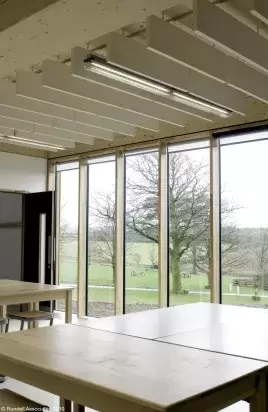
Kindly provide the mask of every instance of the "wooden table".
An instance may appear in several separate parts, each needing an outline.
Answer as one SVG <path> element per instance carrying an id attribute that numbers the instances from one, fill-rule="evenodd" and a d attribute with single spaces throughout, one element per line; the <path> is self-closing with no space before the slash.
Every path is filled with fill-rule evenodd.
<path id="1" fill-rule="evenodd" d="M 160 341 L 172 344 L 215 352 L 224 354 L 228 354 L 247 358 L 265 361 L 268 362 L 268 318 L 266 322 L 260 322 L 256 324 L 252 323 L 248 323 L 247 327 L 230 325 L 222 323 L 217 324 L 212 327 L 201 328 L 193 331 L 184 332 L 170 336 L 159 338 Z"/>
<path id="2" fill-rule="evenodd" d="M 5 280 L 0 280 L 0 302 L 1 312 L 0 316 L 6 316 L 6 306 L 26 303 L 32 305 L 36 310 L 38 307 L 38 303 L 42 301 L 57 300 L 65 300 L 65 319 L 66 323 L 72 323 L 72 287 L 58 286 L 35 283 L 26 282 L 10 280 Z"/>
<path id="3" fill-rule="evenodd" d="M 100 319 L 80 318 L 73 322 L 79 325 L 126 335 L 139 337 L 147 339 L 154 339 L 179 333 L 208 327 L 213 329 L 214 325 L 224 322 L 228 324 L 237 325 L 238 323 L 247 327 L 248 323 L 257 324 L 260 319 L 267 319 L 268 326 L 268 310 L 217 304 L 203 303 L 190 304 L 142 312 L 104 318 Z"/>
<path id="4" fill-rule="evenodd" d="M 26 383 L 102 412 L 116 412 L 120 411 L 135 412 L 193 412 L 216 411 L 242 399 L 249 398 L 251 405 L 251 412 L 266 412 L 266 398 L 265 375 L 267 364 L 263 362 L 182 347 L 145 339 L 138 338 L 67 324 L 6 334 L 0 337 L 0 372 Z"/>

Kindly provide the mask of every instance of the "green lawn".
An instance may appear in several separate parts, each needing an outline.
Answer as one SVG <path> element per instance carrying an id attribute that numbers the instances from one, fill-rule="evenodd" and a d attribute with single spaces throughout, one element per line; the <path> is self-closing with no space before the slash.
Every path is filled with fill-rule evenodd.
<path id="1" fill-rule="evenodd" d="M 127 267 L 126 278 L 126 287 L 133 287 L 153 289 L 157 289 L 158 285 L 158 270 L 146 269 L 130 266 L 132 267 Z M 109 286 L 113 286 L 113 280 L 112 267 L 95 264 L 93 265 L 89 265 L 89 269 L 88 273 L 89 277 L 89 285 Z M 60 279 L 62 283 L 76 283 L 77 265 L 75 261 L 67 261 L 61 262 L 60 269 Z M 205 287 L 208 283 L 206 275 L 191 275 L 191 278 L 182 278 L 183 288 L 195 291 L 205 291 Z M 223 293 L 229 293 L 229 286 L 232 281 L 232 277 L 225 276 L 223 279 Z M 240 287 L 240 294 L 253 294 L 255 290 L 251 287 Z M 260 294 L 268 296 L 268 291 L 260 290 Z M 232 293 L 236 293 L 237 289 L 234 285 L 232 288 Z M 133 271 L 138 275 L 135 276 L 130 276 Z"/>
<path id="2" fill-rule="evenodd" d="M 144 243 L 138 243 L 130 247 L 131 253 L 134 252 L 140 255 L 141 259 L 138 265 L 129 257 L 127 258 L 126 277 L 126 288 L 141 288 L 149 290 L 126 290 L 126 303 L 132 304 L 137 303 L 157 304 L 158 300 L 158 295 L 157 290 L 151 290 L 158 288 L 158 270 L 154 270 L 150 269 L 150 254 L 152 250 L 152 245 Z M 90 286 L 113 286 L 113 277 L 112 268 L 106 265 L 93 263 L 89 265 L 88 272 L 89 280 L 89 299 L 93 301 L 108 302 L 113 303 L 114 297 L 114 289 L 105 289 L 91 288 Z M 190 274 L 190 278 L 182 278 L 183 288 L 191 291 L 200 292 L 195 294 L 181 295 L 170 295 L 170 304 L 175 305 L 203 301 L 201 302 L 209 301 L 209 295 L 204 287 L 208 284 L 207 276 L 202 274 L 196 275 L 191 274 L 192 266 L 184 261 L 181 265 L 181 271 L 186 274 Z M 64 255 L 61 260 L 60 265 L 60 283 L 76 283 L 77 273 L 76 247 L 75 242 L 69 242 L 64 247 Z M 232 278 L 224 275 L 222 288 L 223 294 L 229 294 L 223 296 L 223 303 L 230 304 L 251 304 L 255 303 L 251 297 L 254 293 L 253 287 L 240 287 L 239 296 L 237 296 L 237 288 L 233 285 L 232 292 L 235 296 L 229 295 Z M 258 304 L 268 304 L 268 292 L 260 289 L 259 294 L 264 296 Z M 242 296 L 246 294 L 251 296 Z"/>

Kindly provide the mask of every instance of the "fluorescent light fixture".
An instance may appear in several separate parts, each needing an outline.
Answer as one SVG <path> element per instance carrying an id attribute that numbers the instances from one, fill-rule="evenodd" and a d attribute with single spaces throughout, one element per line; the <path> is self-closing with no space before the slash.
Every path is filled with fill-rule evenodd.
<path id="1" fill-rule="evenodd" d="M 182 103 L 210 113 L 212 113 L 221 117 L 229 117 L 232 112 L 228 110 L 201 99 L 193 95 L 180 91 L 175 90 L 171 88 L 137 75 L 131 73 L 127 71 L 118 69 L 115 67 L 98 58 L 92 57 L 85 60 L 85 69 L 110 78 L 150 92 L 170 98 Z"/>
<path id="2" fill-rule="evenodd" d="M 174 91 L 173 90 L 172 94 L 173 99 L 182 103 L 188 104 L 199 109 L 218 115 L 221 117 L 229 117 L 231 113 L 227 110 L 207 102 L 208 101 L 203 101 L 198 99 L 193 96 L 178 92 Z"/>
<path id="3" fill-rule="evenodd" d="M 0 140 L 1 140 L 7 143 L 27 143 L 27 145 L 30 145 L 37 148 L 41 148 L 49 150 L 49 149 L 56 150 L 63 150 L 66 148 L 56 145 L 48 144 L 43 142 L 32 140 L 27 139 L 15 136 L 6 135 L 0 134 Z"/>
<path id="4" fill-rule="evenodd" d="M 150 92 L 167 96 L 171 95 L 170 94 L 170 88 L 163 86 L 151 81 L 131 74 L 127 72 L 118 70 L 110 66 L 98 61 L 92 60 L 90 63 L 90 70 L 96 73 L 130 85 L 136 87 L 143 89 Z"/>

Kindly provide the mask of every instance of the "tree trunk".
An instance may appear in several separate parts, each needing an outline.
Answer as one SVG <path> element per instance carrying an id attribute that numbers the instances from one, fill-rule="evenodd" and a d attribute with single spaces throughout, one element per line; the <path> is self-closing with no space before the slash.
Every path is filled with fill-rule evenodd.
<path id="1" fill-rule="evenodd" d="M 114 261 L 112 265 L 113 277 L 113 284 L 115 287 L 116 279 L 116 270 L 115 263 Z"/>
<path id="2" fill-rule="evenodd" d="M 172 284 L 172 294 L 180 294 L 182 291 L 181 270 L 180 272 L 180 259 L 179 248 L 178 246 L 177 248 L 175 244 L 173 244 L 173 249 L 171 253 L 171 264 Z"/>
<path id="3" fill-rule="evenodd" d="M 196 263 L 197 257 L 197 253 L 195 244 L 193 242 L 192 253 L 192 260 L 193 258 L 192 267 L 192 274 L 196 275 L 197 273 L 197 267 Z"/>
<path id="4" fill-rule="evenodd" d="M 208 281 L 207 285 L 210 286 L 210 271 L 207 272 L 207 277 Z"/>

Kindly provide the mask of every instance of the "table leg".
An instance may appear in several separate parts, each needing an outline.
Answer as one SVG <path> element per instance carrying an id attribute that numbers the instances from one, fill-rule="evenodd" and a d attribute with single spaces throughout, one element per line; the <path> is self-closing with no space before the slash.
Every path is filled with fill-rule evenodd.
<path id="1" fill-rule="evenodd" d="M 60 411 L 63 412 L 72 412 L 72 405 L 71 401 L 61 398 L 60 399 Z"/>
<path id="2" fill-rule="evenodd" d="M 33 306 L 33 310 L 35 311 L 39 311 L 39 302 L 34 302 Z M 38 321 L 34 321 L 33 323 L 33 327 L 36 328 L 40 327 L 39 326 L 39 322 Z"/>
<path id="3" fill-rule="evenodd" d="M 0 317 L 6 317 L 7 311 L 7 310 L 6 306 L 0 306 Z M 5 326 L 3 325 L 1 325 L 1 333 L 5 332 L 4 331 Z"/>
<path id="4" fill-rule="evenodd" d="M 0 317 L 6 317 L 7 311 L 7 310 L 6 306 L 0 306 Z M 6 376 L 0 374 L 0 383 L 2 383 L 6 381 Z M 5 326 L 1 325 L 1 333 L 5 332 L 4 331 Z"/>
<path id="5" fill-rule="evenodd" d="M 73 407 L 73 412 L 83 412 L 85 411 L 85 407 L 79 404 L 75 404 L 74 402 Z"/>
<path id="6" fill-rule="evenodd" d="M 65 323 L 72 323 L 72 290 L 68 290 L 66 291 L 65 306 Z"/>
<path id="7" fill-rule="evenodd" d="M 34 309 L 34 303 L 28 303 L 27 306 L 27 311 L 33 311 Z M 34 327 L 34 326 L 33 322 L 28 322 L 28 326 L 27 324 L 28 329 L 33 329 Z"/>
<path id="8" fill-rule="evenodd" d="M 255 395 L 249 398 L 250 410 L 250 412 L 267 412 L 266 397 L 266 387 L 265 376 L 263 375 L 261 376 L 257 386 L 257 391 Z"/>

